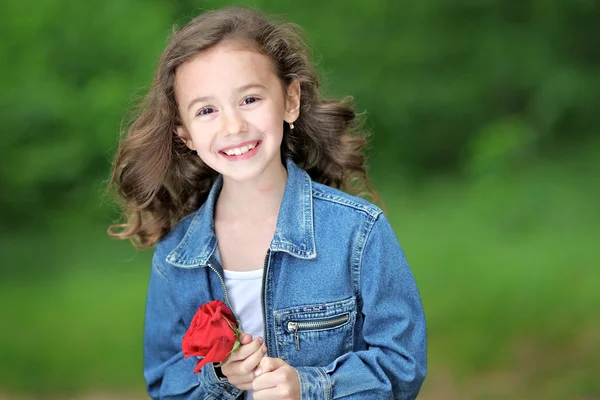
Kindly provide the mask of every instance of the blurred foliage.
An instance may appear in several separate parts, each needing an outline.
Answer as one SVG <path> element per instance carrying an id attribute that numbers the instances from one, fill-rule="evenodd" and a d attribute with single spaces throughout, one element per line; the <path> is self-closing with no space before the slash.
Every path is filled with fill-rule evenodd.
<path id="1" fill-rule="evenodd" d="M 478 173 L 510 167 L 513 160 L 525 160 L 561 150 L 565 143 L 581 142 L 591 135 L 600 122 L 596 108 L 600 101 L 600 80 L 600 48 L 594 39 L 600 38 L 600 3 L 591 0 L 453 1 L 429 0 L 409 3 L 388 1 L 316 1 L 293 2 L 253 0 L 236 2 L 278 14 L 304 27 L 326 82 L 327 92 L 341 96 L 351 94 L 357 99 L 359 111 L 366 111 L 368 127 L 376 133 L 373 140 L 373 170 L 378 171 L 401 171 L 406 177 L 421 177 L 440 172 Z M 0 86 L 0 151 L 4 157 L 0 171 L 0 215 L 6 226 L 14 226 L 33 209 L 40 210 L 72 208 L 96 202 L 106 178 L 124 110 L 136 102 L 151 80 L 153 69 L 175 21 L 182 23 L 202 10 L 225 6 L 225 1 L 182 1 L 134 0 L 93 3 L 64 0 L 10 1 L 0 4 Z"/>
<path id="2" fill-rule="evenodd" d="M 141 362 L 142 318 L 150 252 L 137 253 L 127 243 L 111 241 L 104 232 L 114 213 L 103 194 L 123 117 L 147 90 L 157 61 L 175 24 L 182 24 L 203 10 L 230 4 L 250 5 L 300 24 L 306 32 L 328 96 L 353 95 L 373 135 L 371 169 L 417 279 L 428 319 L 430 370 L 422 398 L 549 399 L 599 398 L 597 372 L 600 368 L 600 300 L 596 248 L 600 238 L 599 183 L 600 143 L 597 139 L 600 97 L 600 3 L 595 0 L 454 0 L 425 0 L 405 2 L 387 0 L 223 1 L 115 0 L 99 3 L 70 0 L 8 0 L 0 3 L 0 255 L 0 396 L 21 392 L 51 394 L 56 398 L 110 390 L 142 392 Z"/>
<path id="3" fill-rule="evenodd" d="M 430 182 L 415 194 L 389 183 L 381 193 L 388 201 L 389 217 L 405 249 L 420 290 L 428 322 L 429 372 L 420 399 L 507 399 L 530 400 L 597 399 L 600 394 L 600 313 L 600 277 L 597 266 L 597 244 L 600 240 L 600 210 L 596 205 L 600 186 L 592 184 L 600 169 L 599 146 L 576 156 L 561 157 L 550 164 L 540 164 L 515 175 L 469 183 L 444 180 Z M 144 399 L 142 372 L 142 323 L 151 252 L 137 254 L 127 243 L 108 240 L 102 230 L 75 214 L 52 223 L 62 227 L 51 235 L 33 230 L 25 237 L 8 237 L 9 248 L 2 253 L 14 269 L 24 262 L 40 266 L 36 275 L 0 280 L 0 399 L 4 390 L 17 400 L 24 392 L 40 398 L 63 399 L 72 393 L 74 399 Z M 123 397 L 104 396 L 108 392 L 124 392 Z M 61 265 L 49 274 L 48 265 Z"/>

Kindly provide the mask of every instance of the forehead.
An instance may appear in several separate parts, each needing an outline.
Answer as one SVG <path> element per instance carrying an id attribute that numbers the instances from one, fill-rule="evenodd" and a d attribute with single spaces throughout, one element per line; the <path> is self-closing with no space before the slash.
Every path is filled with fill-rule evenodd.
<path id="1" fill-rule="evenodd" d="M 262 84 L 270 89 L 275 85 L 280 85 L 279 79 L 275 73 L 271 60 L 266 56 L 253 49 L 248 45 L 244 46 L 239 43 L 231 41 L 226 41 L 201 52 L 197 55 L 177 68 L 175 78 L 175 89 L 177 97 L 182 101 L 191 96 L 203 95 L 208 96 L 216 96 L 223 95 L 236 88 L 252 83 Z"/>

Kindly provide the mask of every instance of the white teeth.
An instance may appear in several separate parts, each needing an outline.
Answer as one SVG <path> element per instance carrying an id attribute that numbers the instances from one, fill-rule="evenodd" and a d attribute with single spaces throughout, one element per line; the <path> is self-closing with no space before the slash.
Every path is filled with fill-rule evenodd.
<path id="1" fill-rule="evenodd" d="M 250 150 L 256 147 L 256 144 L 248 144 L 238 148 L 229 149 L 225 151 L 225 154 L 232 156 L 234 155 L 238 156 L 242 155 L 246 153 Z"/>

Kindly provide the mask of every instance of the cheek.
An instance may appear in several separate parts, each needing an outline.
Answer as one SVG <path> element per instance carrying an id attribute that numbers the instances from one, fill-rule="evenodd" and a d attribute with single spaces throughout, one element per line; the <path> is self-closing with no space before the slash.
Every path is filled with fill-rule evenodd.
<path id="1" fill-rule="evenodd" d="M 208 126 L 203 126 L 201 130 L 197 125 L 192 130 L 190 134 L 192 140 L 198 152 L 207 150 L 207 147 L 211 147 L 211 139 L 212 135 L 209 134 L 210 130 Z"/>
<path id="2" fill-rule="evenodd" d="M 283 114 L 278 109 L 270 108 L 264 110 L 264 112 L 257 113 L 253 115 L 251 123 L 259 130 L 270 136 L 274 135 L 278 136 L 282 135 L 283 131 Z"/>

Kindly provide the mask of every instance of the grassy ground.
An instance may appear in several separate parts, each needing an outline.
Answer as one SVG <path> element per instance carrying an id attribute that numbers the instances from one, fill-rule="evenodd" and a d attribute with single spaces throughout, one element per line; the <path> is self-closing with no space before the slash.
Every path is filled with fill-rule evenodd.
<path id="1" fill-rule="evenodd" d="M 600 240 L 597 174 L 600 167 L 592 156 L 527 169 L 511 176 L 482 179 L 466 184 L 444 179 L 410 191 L 390 185 L 383 187 L 388 213 L 413 268 L 428 317 L 430 373 L 420 399 L 581 399 L 600 398 L 600 384 L 596 376 L 600 368 L 600 278 L 597 250 Z M 122 399 L 143 396 L 143 380 L 141 376 L 141 330 L 150 253 L 137 254 L 126 245 L 105 238 L 102 227 L 81 222 L 82 217 L 62 215 L 50 221 L 56 232 L 25 232 L 1 238 L 3 261 L 11 263 L 0 283 L 0 391 L 8 396 L 118 398 L 96 393 L 121 393 Z"/>
<path id="2" fill-rule="evenodd" d="M 541 166 L 512 177 L 444 188 L 443 182 L 415 198 L 408 198 L 390 208 L 391 219 L 408 254 L 420 287 L 428 319 L 431 373 L 424 387 L 422 398 L 541 399 L 599 398 L 600 344 L 600 277 L 597 250 L 600 239 L 600 210 L 597 204 L 600 186 L 593 178 L 600 170 L 595 160 L 583 159 L 567 166 L 562 164 Z"/>

